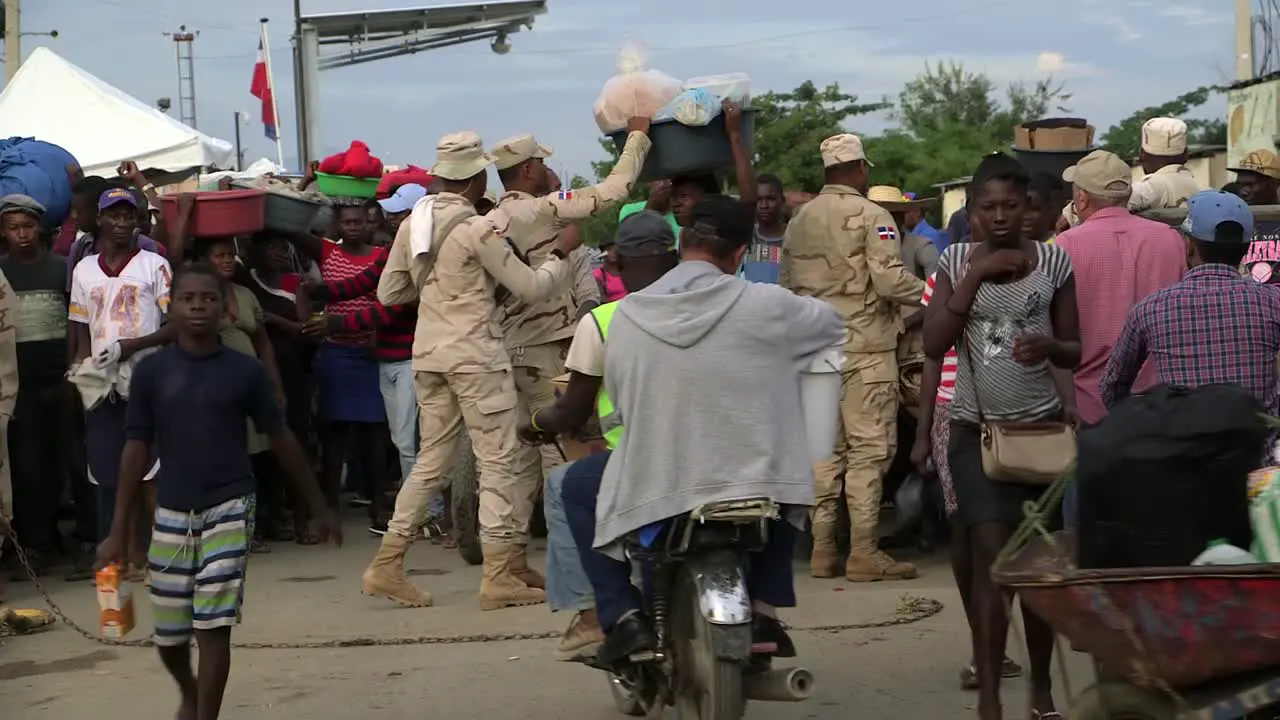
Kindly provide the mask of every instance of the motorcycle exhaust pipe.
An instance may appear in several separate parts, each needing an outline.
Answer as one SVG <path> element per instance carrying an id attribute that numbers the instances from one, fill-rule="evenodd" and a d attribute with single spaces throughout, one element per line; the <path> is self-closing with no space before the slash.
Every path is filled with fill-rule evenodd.
<path id="1" fill-rule="evenodd" d="M 810 698 L 815 676 L 809 671 L 802 668 L 779 668 L 753 674 L 744 678 L 744 691 L 747 699 L 756 701 L 777 702 L 799 702 Z"/>

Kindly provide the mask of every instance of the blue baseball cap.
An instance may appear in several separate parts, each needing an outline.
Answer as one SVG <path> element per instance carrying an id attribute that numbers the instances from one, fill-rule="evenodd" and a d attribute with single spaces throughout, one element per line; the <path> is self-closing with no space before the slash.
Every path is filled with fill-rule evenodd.
<path id="1" fill-rule="evenodd" d="M 385 213 L 398 214 L 410 211 L 418 201 L 427 196 L 428 190 L 420 184 L 410 183 L 399 187 L 391 197 L 381 200 L 379 204 Z"/>
<path id="2" fill-rule="evenodd" d="M 1217 232 L 1219 225 L 1229 222 L 1239 224 L 1243 230 L 1241 241 L 1247 243 L 1251 241 L 1254 233 L 1254 216 L 1245 201 L 1237 195 L 1219 190 L 1207 190 L 1196 193 L 1188 201 L 1187 216 L 1181 226 L 1181 232 L 1204 243 L 1231 242 L 1231 236 L 1220 239 Z"/>
<path id="3" fill-rule="evenodd" d="M 98 203 L 98 210 L 101 211 L 116 204 L 123 202 L 127 203 L 136 208 L 138 204 L 137 198 L 127 188 L 111 188 L 101 194 Z"/>

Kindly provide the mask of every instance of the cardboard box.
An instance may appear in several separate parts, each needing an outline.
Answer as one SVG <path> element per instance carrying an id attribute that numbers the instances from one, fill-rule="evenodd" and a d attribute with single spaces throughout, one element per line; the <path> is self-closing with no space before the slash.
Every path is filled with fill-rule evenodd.
<path id="1" fill-rule="evenodd" d="M 100 632 L 105 639 L 122 639 L 135 627 L 134 605 L 130 586 L 123 580 L 124 570 L 117 566 L 107 566 L 96 573 L 97 596 L 100 612 Z"/>
<path id="2" fill-rule="evenodd" d="M 1069 151 L 1086 150 L 1092 147 L 1096 128 L 1090 124 L 1083 127 L 1063 127 L 1030 129 L 1022 125 L 1015 129 L 1014 147 L 1023 150 L 1050 151 Z"/>
<path id="3" fill-rule="evenodd" d="M 582 430 L 578 437 L 571 437 L 567 435 L 562 435 L 557 438 L 557 446 L 567 462 L 574 462 L 594 454 L 605 451 L 607 447 L 602 435 L 597 418 L 593 417 Z M 558 399 L 567 389 L 570 375 L 567 373 L 552 380 L 552 387 Z"/>

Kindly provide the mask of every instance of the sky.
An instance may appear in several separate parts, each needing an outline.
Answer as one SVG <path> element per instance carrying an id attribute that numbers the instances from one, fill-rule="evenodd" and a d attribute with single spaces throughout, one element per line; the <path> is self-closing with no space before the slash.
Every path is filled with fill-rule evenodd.
<path id="1" fill-rule="evenodd" d="M 537 17 L 533 28 L 511 36 L 511 52 L 501 56 L 479 43 L 320 72 L 318 105 L 322 151 L 327 155 L 361 139 L 387 164 L 431 165 L 437 138 L 452 131 L 476 130 L 488 144 L 527 131 L 556 150 L 550 166 L 567 174 L 590 175 L 590 162 L 603 157 L 591 108 L 604 82 L 616 72 L 618 50 L 631 37 L 651 47 L 650 66 L 681 79 L 735 71 L 749 74 L 753 93 L 790 89 L 808 79 L 821 86 L 833 82 L 864 100 L 892 97 L 929 62 L 955 61 L 1002 84 L 1054 76 L 1073 93 L 1069 114 L 1087 118 L 1101 131 L 1139 108 L 1162 103 L 1194 87 L 1229 82 L 1234 73 L 1232 4 L 1219 0 L 1075 0 L 1069 8 L 1042 0 L 921 0 L 908 3 L 853 3 L 842 0 L 643 0 L 548 0 L 548 13 Z M 237 110 L 249 119 L 241 128 L 247 162 L 276 152 L 265 136 L 249 86 L 257 54 L 259 17 L 270 18 L 270 44 L 286 164 L 297 168 L 291 54 L 292 0 L 224 0 L 184 3 L 156 0 L 42 0 L 25 4 L 23 32 L 59 31 L 58 37 L 24 36 L 24 55 L 41 44 L 146 103 L 169 96 L 178 114 L 178 81 L 174 42 L 164 34 L 184 25 L 200 34 L 194 45 L 198 129 L 207 134 L 232 140 Z M 415 7 L 414 0 L 301 0 L 304 14 Z M 893 125 L 887 114 L 854 118 L 849 130 L 873 134 Z M 1225 116 L 1226 101 L 1219 97 L 1203 112 Z"/>

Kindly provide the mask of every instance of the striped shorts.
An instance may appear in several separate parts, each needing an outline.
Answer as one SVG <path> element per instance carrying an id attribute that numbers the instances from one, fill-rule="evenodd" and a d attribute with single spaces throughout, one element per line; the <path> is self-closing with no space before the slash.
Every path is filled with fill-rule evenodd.
<path id="1" fill-rule="evenodd" d="M 232 499 L 202 511 L 179 511 L 157 508 L 152 539 L 148 555 L 151 595 L 155 627 L 154 642 L 159 646 L 182 646 L 188 644 L 194 630 L 208 630 L 237 625 L 240 620 L 245 572 L 253 530 L 255 499 L 250 495 Z"/>

